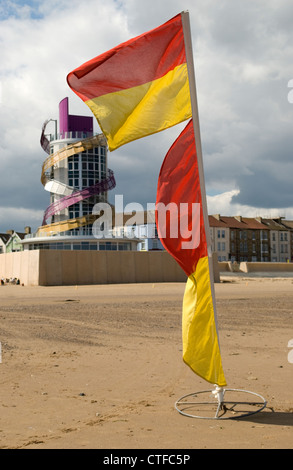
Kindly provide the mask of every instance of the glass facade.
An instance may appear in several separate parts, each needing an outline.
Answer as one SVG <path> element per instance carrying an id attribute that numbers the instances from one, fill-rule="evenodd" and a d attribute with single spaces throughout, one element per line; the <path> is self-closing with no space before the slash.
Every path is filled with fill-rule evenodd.
<path id="1" fill-rule="evenodd" d="M 94 185 L 107 177 L 106 147 L 101 146 L 90 149 L 86 150 L 81 153 L 68 158 L 68 186 L 72 187 L 76 190 L 82 190 Z M 107 200 L 107 194 L 103 192 L 95 196 L 90 197 L 73 205 L 68 208 L 68 215 L 69 219 L 72 219 L 92 214 L 95 203 Z M 71 231 L 70 235 L 91 235 L 91 226 L 86 226 Z"/>
<path id="2" fill-rule="evenodd" d="M 97 242 L 89 241 L 75 241 L 73 242 L 68 242 L 44 243 L 29 243 L 29 250 L 46 250 L 50 249 L 55 250 L 75 250 L 108 251 L 131 251 L 131 242 L 111 241 L 101 241 Z"/>
<path id="3" fill-rule="evenodd" d="M 81 153 L 68 158 L 68 185 L 76 190 L 80 190 L 92 186 L 106 177 L 106 150 L 103 146 L 89 149 Z"/>

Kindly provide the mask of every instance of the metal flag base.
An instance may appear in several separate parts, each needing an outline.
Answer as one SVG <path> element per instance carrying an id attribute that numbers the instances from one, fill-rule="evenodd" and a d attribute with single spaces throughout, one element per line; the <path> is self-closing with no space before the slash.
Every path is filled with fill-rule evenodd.
<path id="1" fill-rule="evenodd" d="M 260 395 L 251 391 L 236 389 L 226 389 L 216 386 L 214 390 L 208 390 L 191 393 L 180 398 L 175 402 L 175 407 L 180 414 L 189 417 L 204 419 L 236 419 L 251 415 L 259 412 L 265 408 L 267 403 L 265 399 Z M 255 401 L 257 399 L 245 401 L 240 400 L 240 397 L 244 394 L 249 394 L 259 398 L 261 400 Z M 206 401 L 200 401 L 199 398 L 202 394 L 209 394 L 209 399 Z M 229 395 L 233 395 L 231 399 L 225 398 Z"/>

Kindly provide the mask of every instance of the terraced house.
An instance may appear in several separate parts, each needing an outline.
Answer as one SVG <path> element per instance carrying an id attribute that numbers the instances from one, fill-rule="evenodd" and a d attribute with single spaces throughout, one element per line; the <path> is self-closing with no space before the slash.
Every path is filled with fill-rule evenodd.
<path id="1" fill-rule="evenodd" d="M 292 260 L 291 251 L 291 234 L 290 229 L 283 224 L 283 219 L 280 218 L 276 219 L 261 219 L 264 224 L 270 229 L 270 238 L 271 262 L 286 262 Z"/>
<path id="2" fill-rule="evenodd" d="M 282 221 L 282 225 L 284 225 L 290 232 L 290 259 L 292 263 L 293 261 L 293 221 L 283 219 Z"/>
<path id="3" fill-rule="evenodd" d="M 219 261 L 230 261 L 234 262 L 251 261 L 255 262 L 260 261 L 271 261 L 270 252 L 270 231 L 268 226 L 254 218 L 248 218 L 240 216 L 230 217 L 218 215 L 210 216 L 210 227 L 213 234 L 213 250 L 218 252 L 218 257 Z M 222 250 L 218 250 L 219 247 L 224 247 L 223 242 L 224 237 L 226 250 L 224 254 Z M 219 230 L 221 234 L 221 241 L 219 246 Z"/>
<path id="4" fill-rule="evenodd" d="M 212 250 L 218 253 L 218 260 L 221 261 L 243 262 L 241 261 L 256 262 L 293 262 L 293 221 L 288 221 L 282 218 L 271 219 L 261 218 L 248 218 L 240 216 L 232 217 L 222 216 L 218 214 L 209 216 L 210 230 L 212 241 Z"/>

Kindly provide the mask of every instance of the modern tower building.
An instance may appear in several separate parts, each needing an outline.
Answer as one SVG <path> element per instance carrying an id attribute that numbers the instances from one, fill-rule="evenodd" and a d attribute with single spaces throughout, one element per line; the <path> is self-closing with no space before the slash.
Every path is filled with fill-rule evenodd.
<path id="1" fill-rule="evenodd" d="M 69 115 L 68 98 L 64 98 L 59 104 L 59 132 L 57 131 L 58 121 L 50 119 L 44 123 L 41 136 L 41 146 L 48 155 L 42 166 L 41 182 L 50 195 L 50 203 L 44 213 L 42 224 L 38 229 L 36 233 L 27 235 L 23 241 L 24 249 L 28 249 L 101 250 L 136 250 L 138 240 L 134 238 L 113 238 L 110 233 L 107 239 L 94 237 L 92 231 L 93 223 L 97 217 L 93 213 L 94 206 L 99 202 L 108 203 L 108 192 L 116 186 L 113 170 L 108 169 L 107 152 L 107 143 L 103 134 L 93 134 L 93 118 L 87 116 Z M 49 135 L 45 133 L 47 125 L 51 121 L 55 122 L 55 133 Z"/>

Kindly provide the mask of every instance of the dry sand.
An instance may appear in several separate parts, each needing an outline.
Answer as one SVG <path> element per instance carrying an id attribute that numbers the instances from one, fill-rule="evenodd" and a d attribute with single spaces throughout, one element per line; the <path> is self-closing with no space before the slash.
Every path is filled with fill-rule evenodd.
<path id="1" fill-rule="evenodd" d="M 2 347 L 1 382 L 0 449 L 251 449 L 292 448 L 293 404 L 293 364 L 288 361 L 288 341 L 293 338 L 293 279 L 267 279 L 225 278 L 223 282 L 215 285 L 222 356 L 228 387 L 249 390 L 264 396 L 268 403 L 263 411 L 245 418 L 228 420 L 199 419 L 182 416 L 174 407 L 175 401 L 184 394 L 213 388 L 193 373 L 182 361 L 181 330 L 181 308 L 185 283 L 44 287 L 0 286 L 0 339 Z"/>

